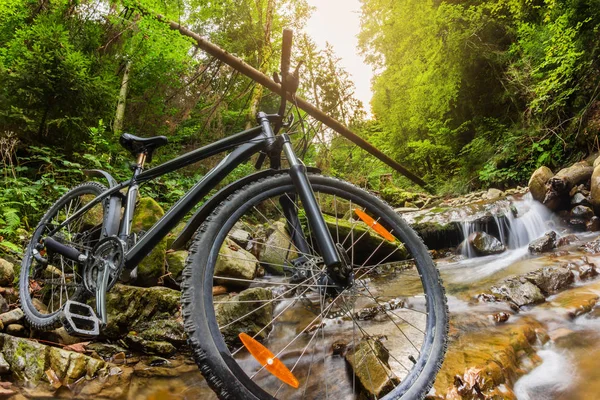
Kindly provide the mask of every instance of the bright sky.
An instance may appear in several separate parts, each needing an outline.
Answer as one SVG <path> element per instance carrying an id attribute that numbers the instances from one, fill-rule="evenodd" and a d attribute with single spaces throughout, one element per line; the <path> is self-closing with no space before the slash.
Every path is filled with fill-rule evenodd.
<path id="1" fill-rule="evenodd" d="M 363 57 L 358 54 L 358 41 L 357 36 L 360 30 L 360 0 L 307 0 L 308 3 L 316 8 L 306 27 L 307 32 L 321 48 L 325 48 L 326 42 L 330 43 L 333 47 L 337 56 L 341 58 L 340 64 L 352 75 L 356 89 L 355 97 L 362 101 L 366 111 L 370 116 L 371 80 L 373 73 L 371 67 L 364 63 Z"/>

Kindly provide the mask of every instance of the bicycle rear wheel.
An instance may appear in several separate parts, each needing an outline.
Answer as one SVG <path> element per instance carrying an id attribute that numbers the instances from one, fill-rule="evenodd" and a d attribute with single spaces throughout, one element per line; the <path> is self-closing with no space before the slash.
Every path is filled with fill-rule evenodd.
<path id="1" fill-rule="evenodd" d="M 183 311 L 190 342 L 200 369 L 220 397 L 250 399 L 297 399 L 421 398 L 429 391 L 444 356 L 447 331 L 447 307 L 438 272 L 421 240 L 390 207 L 368 193 L 342 181 L 317 175 L 308 176 L 334 240 L 343 250 L 353 273 L 345 287 L 333 285 L 319 255 L 299 197 L 288 174 L 262 179 L 247 186 L 224 201 L 201 227 L 193 244 L 184 275 Z M 284 203 L 292 204 L 300 223 L 298 230 L 307 238 L 308 250 L 303 253 L 292 238 L 299 233 L 284 217 Z"/>
<path id="2" fill-rule="evenodd" d="M 20 292 L 21 305 L 27 320 L 35 329 L 48 330 L 60 326 L 61 311 L 67 300 L 82 301 L 91 293 L 85 288 L 82 267 L 79 263 L 58 254 L 46 253 L 42 243 L 49 233 L 84 206 L 107 189 L 99 183 L 89 182 L 80 185 L 72 189 L 60 198 L 45 214 L 36 228 L 26 249 L 22 262 L 19 288 Z M 52 238 L 62 244 L 75 248 L 85 255 L 89 255 L 103 235 L 102 229 L 106 218 L 106 202 L 100 202 L 56 232 Z M 39 250 L 42 254 L 34 258 L 34 250 Z"/>

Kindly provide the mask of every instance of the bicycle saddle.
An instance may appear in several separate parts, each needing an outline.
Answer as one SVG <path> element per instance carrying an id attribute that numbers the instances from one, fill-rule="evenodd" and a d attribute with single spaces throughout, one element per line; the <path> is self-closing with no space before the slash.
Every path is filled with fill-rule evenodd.
<path id="1" fill-rule="evenodd" d="M 146 161 L 151 163 L 152 157 L 152 152 L 157 148 L 167 144 L 168 142 L 168 138 L 164 136 L 158 136 L 146 138 L 138 137 L 128 133 L 124 133 L 120 136 L 119 143 L 133 155 L 136 156 L 142 153 L 146 153 Z"/>

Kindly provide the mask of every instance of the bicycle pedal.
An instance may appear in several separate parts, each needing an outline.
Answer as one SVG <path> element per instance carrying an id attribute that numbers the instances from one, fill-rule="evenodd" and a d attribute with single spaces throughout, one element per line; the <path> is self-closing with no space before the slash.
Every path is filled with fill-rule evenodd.
<path id="1" fill-rule="evenodd" d="M 100 332 L 100 326 L 101 322 L 97 317 L 92 307 L 84 303 L 68 300 L 65 304 L 62 314 L 61 321 L 65 329 L 70 335 L 84 337 L 91 337 L 98 336 Z"/>

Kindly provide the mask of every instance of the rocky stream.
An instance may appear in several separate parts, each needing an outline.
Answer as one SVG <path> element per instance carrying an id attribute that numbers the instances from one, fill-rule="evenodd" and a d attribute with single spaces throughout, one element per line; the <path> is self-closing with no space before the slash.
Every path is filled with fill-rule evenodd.
<path id="1" fill-rule="evenodd" d="M 600 399 L 600 275 L 600 220 L 595 216 L 600 198 L 600 171 L 595 165 L 579 163 L 554 175 L 548 168 L 535 171 L 528 187 L 502 191 L 493 189 L 452 200 L 437 199 L 419 208 L 405 206 L 397 209 L 424 239 L 437 263 L 446 286 L 451 320 L 448 352 L 435 384 L 428 397 L 434 399 Z M 33 398 L 211 399 L 216 397 L 208 387 L 187 350 L 181 315 L 179 284 L 186 251 L 168 251 L 172 237 L 168 237 L 140 266 L 137 286 L 117 284 L 108 295 L 109 323 L 96 341 L 69 336 L 63 328 L 48 332 L 37 332 L 26 325 L 13 284 L 18 273 L 18 260 L 0 260 L 0 398 L 14 399 Z M 143 199 L 133 226 L 142 231 L 164 212 L 151 199 Z M 248 233 L 241 230 L 233 242 L 240 243 Z"/>

